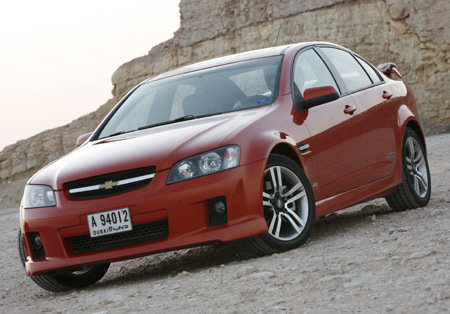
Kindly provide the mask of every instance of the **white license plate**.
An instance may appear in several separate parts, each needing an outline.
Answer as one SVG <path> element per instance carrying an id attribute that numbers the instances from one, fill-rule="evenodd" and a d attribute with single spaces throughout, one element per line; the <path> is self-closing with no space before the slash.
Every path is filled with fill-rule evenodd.
<path id="1" fill-rule="evenodd" d="M 88 215 L 88 222 L 90 234 L 91 237 L 105 236 L 106 235 L 129 231 L 133 230 L 132 229 L 131 217 L 129 212 L 129 208 L 122 208 L 118 209 Z"/>

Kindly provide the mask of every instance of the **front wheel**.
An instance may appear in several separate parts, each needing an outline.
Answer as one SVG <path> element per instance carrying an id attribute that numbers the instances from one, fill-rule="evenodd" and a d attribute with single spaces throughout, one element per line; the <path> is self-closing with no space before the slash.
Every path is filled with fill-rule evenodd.
<path id="1" fill-rule="evenodd" d="M 93 284 L 100 280 L 106 273 L 110 265 L 109 263 L 106 264 L 85 266 L 62 274 L 54 275 L 47 274 L 29 277 L 38 285 L 45 290 L 52 292 L 61 292 L 71 290 L 75 288 L 82 288 Z M 19 254 L 23 266 L 25 266 L 26 258 L 21 232 L 19 230 L 18 245 Z"/>
<path id="2" fill-rule="evenodd" d="M 264 174 L 262 200 L 268 232 L 248 239 L 243 242 L 244 247 L 253 254 L 260 255 L 270 254 L 285 251 L 296 248 L 303 244 L 308 238 L 312 231 L 315 219 L 315 202 L 313 193 L 309 182 L 299 165 L 290 159 L 284 156 L 276 154 L 271 154 L 268 160 Z"/>
<path id="3" fill-rule="evenodd" d="M 429 201 L 431 193 L 431 180 L 428 163 L 423 143 L 416 133 L 411 128 L 406 128 L 404 135 L 402 149 L 402 183 L 398 186 L 396 191 L 385 198 L 391 208 L 395 211 L 402 211 L 408 209 L 412 209 L 425 206 Z"/>

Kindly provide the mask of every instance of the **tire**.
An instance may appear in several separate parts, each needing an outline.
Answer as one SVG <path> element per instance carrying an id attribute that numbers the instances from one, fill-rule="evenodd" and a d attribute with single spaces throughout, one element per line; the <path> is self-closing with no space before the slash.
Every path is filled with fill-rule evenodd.
<path id="1" fill-rule="evenodd" d="M 298 164 L 283 155 L 273 154 L 269 156 L 264 174 L 263 187 L 263 195 L 262 199 L 264 211 L 264 215 L 268 226 L 268 232 L 245 240 L 242 243 L 244 248 L 251 253 L 255 255 L 266 255 L 290 250 L 298 247 L 305 243 L 312 231 L 315 220 L 315 202 L 313 192 L 309 181 Z"/>
<path id="2" fill-rule="evenodd" d="M 419 137 L 413 130 L 408 127 L 405 129 L 402 146 L 402 154 L 401 158 L 402 162 L 402 181 L 395 192 L 389 195 L 385 198 L 390 207 L 395 211 L 403 211 L 407 209 L 413 209 L 426 206 L 429 201 L 431 193 L 431 180 L 427 158 L 422 140 Z"/>
<path id="3" fill-rule="evenodd" d="M 107 264 L 95 265 L 82 267 L 76 270 L 69 271 L 65 273 L 54 275 L 47 274 L 30 277 L 37 285 L 46 290 L 52 292 L 61 292 L 71 290 L 77 288 L 82 288 L 93 284 L 100 280 L 106 273 L 110 265 L 108 262 Z M 23 266 L 25 267 L 26 256 L 21 233 L 19 230 L 18 243 L 18 248 L 21 261 Z"/>

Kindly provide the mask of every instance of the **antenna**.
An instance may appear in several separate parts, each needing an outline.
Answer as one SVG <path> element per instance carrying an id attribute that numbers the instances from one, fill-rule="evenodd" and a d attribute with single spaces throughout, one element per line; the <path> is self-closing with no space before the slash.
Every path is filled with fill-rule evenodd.
<path id="1" fill-rule="evenodd" d="M 279 36 L 281 30 L 282 24 L 280 24 L 280 25 L 276 39 L 274 47 L 275 46 L 277 46 L 277 44 Z"/>

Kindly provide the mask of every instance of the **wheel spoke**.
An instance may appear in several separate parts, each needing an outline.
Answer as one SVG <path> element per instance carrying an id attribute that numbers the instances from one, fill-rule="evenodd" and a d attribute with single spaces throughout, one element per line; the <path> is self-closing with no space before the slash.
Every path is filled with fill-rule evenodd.
<path id="1" fill-rule="evenodd" d="M 281 225 L 282 221 L 280 214 L 278 217 L 278 221 L 276 229 L 275 236 L 277 238 L 279 238 L 280 233 L 281 229 Z"/>
<path id="2" fill-rule="evenodd" d="M 428 185 L 426 181 L 423 177 L 421 173 L 419 171 L 415 176 L 417 180 L 419 185 L 422 186 L 423 190 L 426 192 L 428 188 Z M 420 194 L 418 190 L 417 192 Z"/>
<path id="3" fill-rule="evenodd" d="M 277 192 L 281 193 L 282 191 L 283 184 L 282 182 L 282 178 L 281 169 L 280 167 L 276 167 L 278 178 L 278 187 L 279 191 Z"/>
<path id="4" fill-rule="evenodd" d="M 425 159 L 422 155 L 420 159 L 420 160 L 417 161 L 416 166 L 416 167 L 420 167 L 425 163 Z"/>
<path id="5" fill-rule="evenodd" d="M 274 172 L 274 168 L 276 167 L 271 167 L 270 169 L 270 173 L 273 185 L 273 188 L 276 193 L 278 191 L 278 187 L 275 173 Z"/>
<path id="6" fill-rule="evenodd" d="M 417 155 L 414 159 L 414 163 L 418 164 L 416 163 L 420 162 L 418 161 L 422 159 L 423 155 L 421 149 L 419 149 L 417 153 Z"/>
<path id="7" fill-rule="evenodd" d="M 295 186 L 291 188 L 288 192 L 281 194 L 282 197 L 284 197 L 292 194 L 299 189 L 303 187 L 302 183 L 300 182 L 298 182 Z"/>
<path id="8" fill-rule="evenodd" d="M 289 222 L 299 235 L 301 233 L 301 229 L 299 227 L 289 215 L 282 213 L 282 214 Z"/>
<path id="9" fill-rule="evenodd" d="M 272 207 L 272 203 L 268 201 L 263 201 L 263 205 L 266 206 L 268 206 Z"/>
<path id="10" fill-rule="evenodd" d="M 287 207 L 286 208 L 287 212 L 294 218 L 295 218 L 302 227 L 305 227 L 305 222 L 292 210 Z"/>
<path id="11" fill-rule="evenodd" d="M 273 211 L 273 215 L 269 228 L 269 233 L 273 235 L 273 233 L 274 235 L 273 230 L 275 223 L 277 215 L 275 212 L 276 211 Z"/>
<path id="12" fill-rule="evenodd" d="M 409 149 L 410 155 L 409 153 L 409 158 L 412 159 L 414 158 L 415 151 L 414 148 L 413 140 L 412 138 L 408 138 L 407 144 Z"/>
<path id="13" fill-rule="evenodd" d="M 286 201 L 285 205 L 292 203 L 297 200 L 305 196 L 306 196 L 306 192 L 304 191 L 302 191 Z"/>
<path id="14" fill-rule="evenodd" d="M 413 183 L 414 189 L 418 195 L 420 195 L 419 182 L 417 175 L 414 175 L 413 178 Z"/>
<path id="15" fill-rule="evenodd" d="M 265 192 L 263 192 L 263 198 L 272 199 L 273 197 L 273 196 Z"/>

